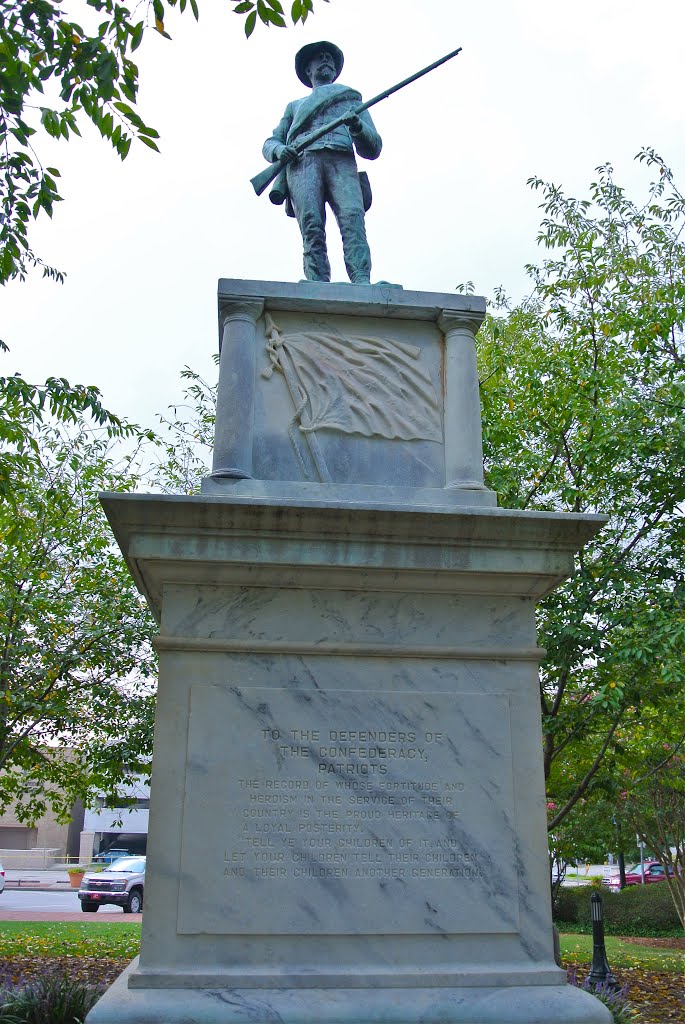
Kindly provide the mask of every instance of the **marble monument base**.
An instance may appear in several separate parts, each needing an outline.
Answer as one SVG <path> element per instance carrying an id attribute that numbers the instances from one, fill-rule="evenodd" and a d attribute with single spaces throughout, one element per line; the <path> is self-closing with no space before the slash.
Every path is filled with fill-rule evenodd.
<path id="1" fill-rule="evenodd" d="M 602 518 L 509 511 L 488 507 L 415 509 L 335 507 L 236 493 L 188 498 L 109 494 L 103 504 L 133 574 L 158 618 L 160 668 L 141 955 L 89 1013 L 88 1024 L 316 1024 L 468 1024 L 549 1024 L 610 1024 L 611 1014 L 593 997 L 571 986 L 554 963 L 539 702 L 534 603 L 572 572 L 574 554 L 595 532 Z"/>
<path id="2" fill-rule="evenodd" d="M 88 1023 L 133 1022 L 143 1024 L 252 1024 L 258 1022 L 297 1024 L 446 1024 L 581 1024 L 611 1024 L 611 1014 L 590 993 L 570 986 L 482 986 L 450 988 L 423 987 L 371 989 L 281 989 L 263 990 L 239 989 L 129 990 L 127 982 L 134 965 L 123 973 L 88 1017 Z"/>

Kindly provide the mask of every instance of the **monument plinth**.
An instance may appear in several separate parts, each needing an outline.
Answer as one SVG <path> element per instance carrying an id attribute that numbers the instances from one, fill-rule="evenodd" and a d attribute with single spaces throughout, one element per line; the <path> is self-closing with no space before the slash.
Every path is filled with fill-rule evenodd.
<path id="1" fill-rule="evenodd" d="M 574 555 L 602 524 L 602 517 L 502 510 L 483 482 L 474 336 L 485 312 L 483 299 L 379 287 L 220 282 L 221 361 L 214 466 L 200 496 L 107 495 L 103 502 L 127 562 L 159 621 L 160 668 L 142 953 L 89 1015 L 88 1024 L 239 1024 L 419 1023 L 609 1024 L 610 1013 L 590 995 L 568 985 L 553 956 L 534 603 L 573 572 Z"/>
<path id="2" fill-rule="evenodd" d="M 484 487 L 479 393 L 474 340 L 485 314 L 485 302 L 481 297 L 408 291 L 397 287 L 221 280 L 219 286 L 220 367 L 216 435 L 212 472 L 202 492 L 235 497 L 312 500 L 325 504 L 412 507 L 496 506 L 496 494 Z"/>

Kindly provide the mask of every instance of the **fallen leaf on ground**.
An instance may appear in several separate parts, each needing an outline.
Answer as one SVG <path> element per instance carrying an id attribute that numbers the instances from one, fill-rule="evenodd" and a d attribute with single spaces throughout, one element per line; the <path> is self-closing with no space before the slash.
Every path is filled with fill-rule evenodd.
<path id="1" fill-rule="evenodd" d="M 64 976 L 98 987 L 106 987 L 113 983 L 130 961 L 124 959 L 105 959 L 94 957 L 17 957 L 0 960 L 0 985 L 21 986 L 49 976 Z M 660 972 L 644 970 L 639 968 L 626 968 L 612 971 L 620 985 L 627 985 L 629 1002 L 640 1012 L 640 1024 L 682 1024 L 685 1020 L 685 995 L 682 976 L 674 972 Z M 590 969 L 588 965 L 574 965 L 572 970 L 576 972 L 580 984 Z"/>
<path id="2" fill-rule="evenodd" d="M 640 1014 L 638 1024 L 682 1024 L 685 1020 L 685 994 L 682 976 L 674 972 L 664 972 L 650 971 L 639 968 L 611 969 L 619 985 L 627 987 L 627 996 L 630 1003 Z M 577 973 L 578 982 L 580 985 L 589 972 L 589 965 L 575 966 L 571 969 Z"/>

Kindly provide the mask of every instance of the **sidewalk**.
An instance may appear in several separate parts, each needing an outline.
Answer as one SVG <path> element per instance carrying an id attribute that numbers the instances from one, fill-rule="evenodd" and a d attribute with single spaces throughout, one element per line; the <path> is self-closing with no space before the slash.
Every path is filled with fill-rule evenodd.
<path id="1" fill-rule="evenodd" d="M 69 876 L 64 866 L 52 868 L 35 870 L 31 869 L 5 869 L 5 886 L 6 890 L 20 889 L 30 891 L 64 891 L 71 888 Z"/>
<path id="2" fill-rule="evenodd" d="M 590 864 L 589 866 L 582 863 L 577 871 L 575 865 L 569 865 L 567 868 L 565 878 L 562 884 L 566 886 L 576 886 L 589 884 L 596 875 L 603 879 L 604 875 L 617 873 L 618 869 L 616 865 L 610 868 L 608 865 L 598 864 Z"/>

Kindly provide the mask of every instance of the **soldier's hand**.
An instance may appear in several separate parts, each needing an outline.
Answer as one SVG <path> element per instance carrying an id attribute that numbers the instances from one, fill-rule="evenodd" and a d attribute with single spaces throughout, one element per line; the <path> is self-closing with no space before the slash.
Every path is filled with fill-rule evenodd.
<path id="1" fill-rule="evenodd" d="M 288 145 L 282 145 L 276 153 L 276 159 L 280 162 L 284 161 L 286 162 L 290 162 L 299 158 L 299 155 L 295 147 Z"/>
<path id="2" fill-rule="evenodd" d="M 351 109 L 343 118 L 343 122 L 349 129 L 353 135 L 360 134 L 363 128 L 361 120 Z"/>

